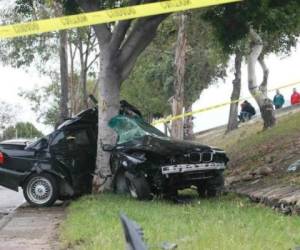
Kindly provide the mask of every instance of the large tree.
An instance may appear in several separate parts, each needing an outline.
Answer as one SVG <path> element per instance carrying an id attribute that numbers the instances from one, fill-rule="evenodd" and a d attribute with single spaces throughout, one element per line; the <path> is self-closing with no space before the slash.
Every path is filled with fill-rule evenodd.
<path id="1" fill-rule="evenodd" d="M 174 82 L 175 78 L 174 71 L 175 51 L 178 29 L 176 25 L 177 19 L 171 16 L 158 28 L 157 35 L 150 46 L 143 52 L 143 56 L 140 57 L 136 66 L 129 78 L 122 86 L 122 98 L 126 99 L 140 109 L 151 122 L 151 117 L 168 117 L 171 113 L 171 106 L 168 100 L 175 95 Z M 188 44 L 186 60 L 186 72 L 183 86 L 184 88 L 183 105 L 186 111 L 191 109 L 192 104 L 200 97 L 202 90 L 215 83 L 219 79 L 224 77 L 226 72 L 226 65 L 228 58 L 222 51 L 221 47 L 215 38 L 210 25 L 201 18 L 203 11 L 199 10 L 187 14 L 187 34 Z M 185 137 L 190 139 L 191 129 L 185 129 Z M 192 127 L 185 124 L 185 128 Z M 186 118 L 192 121 L 191 117 Z"/>
<path id="2" fill-rule="evenodd" d="M 232 82 L 232 90 L 230 108 L 229 116 L 228 121 L 226 133 L 234 130 L 238 128 L 238 109 L 241 90 L 242 72 L 242 65 L 244 54 L 243 46 L 237 46 L 234 53 L 234 78 Z"/>
<path id="3" fill-rule="evenodd" d="M 166 17 L 166 15 L 159 15 L 140 19 L 117 22 L 113 24 L 102 24 L 93 26 L 94 31 L 98 40 L 101 53 L 100 54 L 99 94 L 99 106 L 98 137 L 97 168 L 98 176 L 95 180 L 95 184 L 96 190 L 99 189 L 103 179 L 105 180 L 105 184 L 101 186 L 105 189 L 110 189 L 111 172 L 109 166 L 109 154 L 103 151 L 101 145 L 103 144 L 114 144 L 116 140 L 116 136 L 113 132 L 107 125 L 108 121 L 119 112 L 120 90 L 121 84 L 127 79 L 135 64 L 138 57 L 150 43 L 154 37 L 158 26 Z M 77 2 L 83 12 L 97 11 L 106 8 L 112 8 L 120 5 L 136 5 L 156 1 L 142 0 L 116 1 L 78 0 L 77 0 Z"/>
<path id="4" fill-rule="evenodd" d="M 240 3 L 232 4 L 215 8 L 207 13 L 207 20 L 212 23 L 215 28 L 216 33 L 223 46 L 225 51 L 233 54 L 239 42 L 244 39 L 248 39 L 247 53 L 248 75 L 248 87 L 250 92 L 255 99 L 260 109 L 264 123 L 264 129 L 274 125 L 275 119 L 271 109 L 270 101 L 267 96 L 267 87 L 269 71 L 265 61 L 265 56 L 272 52 L 277 52 L 285 53 L 290 51 L 291 47 L 295 46 L 299 32 L 300 1 L 296 0 L 278 1 L 260 0 L 248 0 Z M 256 76 L 256 65 L 258 61 L 263 71 L 263 79 L 259 82 Z"/>

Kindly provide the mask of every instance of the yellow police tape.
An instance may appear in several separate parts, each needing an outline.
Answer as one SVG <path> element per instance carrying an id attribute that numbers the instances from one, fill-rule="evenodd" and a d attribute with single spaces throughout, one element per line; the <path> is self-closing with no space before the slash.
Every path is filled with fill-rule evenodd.
<path id="1" fill-rule="evenodd" d="M 167 123 L 171 121 L 182 119 L 186 117 L 192 116 L 192 115 L 204 112 L 226 106 L 231 104 L 236 103 L 252 98 L 252 96 L 248 96 L 250 97 L 242 98 L 237 100 L 229 101 L 221 103 L 211 106 L 204 108 L 198 109 L 194 111 L 185 113 L 175 116 L 168 116 L 167 118 L 158 120 L 152 123 L 152 125 L 155 125 Z M 295 85 L 300 84 L 300 81 L 296 81 L 298 82 L 293 82 L 279 87 L 268 90 L 268 92 L 274 91 L 274 90 L 287 88 Z"/>
<path id="2" fill-rule="evenodd" d="M 100 11 L 62 17 L 29 22 L 25 23 L 0 26 L 0 38 L 10 38 L 30 35 L 66 29 L 68 29 L 105 23 L 138 18 L 143 17 L 182 11 L 199 8 L 228 3 L 242 1 L 240 0 L 168 0 L 155 3 L 146 4 Z"/>

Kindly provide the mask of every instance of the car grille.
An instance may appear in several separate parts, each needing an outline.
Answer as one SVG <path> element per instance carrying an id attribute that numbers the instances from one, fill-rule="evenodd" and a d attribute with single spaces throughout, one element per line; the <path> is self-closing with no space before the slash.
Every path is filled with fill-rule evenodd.
<path id="1" fill-rule="evenodd" d="M 202 156 L 201 162 L 206 162 L 204 163 L 212 162 L 213 158 L 213 152 L 204 152 L 200 155 Z"/>
<path id="2" fill-rule="evenodd" d="M 192 152 L 187 154 L 181 155 L 176 155 L 172 157 L 168 163 L 175 164 L 186 164 L 190 163 L 191 164 L 204 163 L 208 163 L 213 162 L 214 157 L 214 153 L 212 152 Z"/>
<path id="3" fill-rule="evenodd" d="M 188 159 L 190 163 L 199 163 L 201 162 L 201 158 L 202 158 L 200 153 L 196 152 L 193 152 L 188 155 Z"/>

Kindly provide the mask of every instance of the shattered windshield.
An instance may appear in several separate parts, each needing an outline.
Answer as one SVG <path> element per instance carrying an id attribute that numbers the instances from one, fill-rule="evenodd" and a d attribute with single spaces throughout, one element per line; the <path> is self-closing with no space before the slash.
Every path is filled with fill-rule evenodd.
<path id="1" fill-rule="evenodd" d="M 138 117 L 129 117 L 121 115 L 118 115 L 110 120 L 109 124 L 108 124 L 110 128 L 112 128 L 118 135 L 118 142 L 119 144 L 123 143 L 142 137 L 146 135 L 150 135 L 160 137 L 165 137 L 167 136 L 154 127 L 144 121 L 142 118 Z"/>

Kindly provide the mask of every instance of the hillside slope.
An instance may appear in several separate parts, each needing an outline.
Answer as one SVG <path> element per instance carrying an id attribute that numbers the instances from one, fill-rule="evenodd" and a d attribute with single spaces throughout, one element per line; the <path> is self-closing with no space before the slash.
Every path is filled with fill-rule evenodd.
<path id="1" fill-rule="evenodd" d="M 300 159 L 300 113 L 298 109 L 292 113 L 287 114 L 278 119 L 277 125 L 273 128 L 262 132 L 262 126 L 261 121 L 243 124 L 243 126 L 237 130 L 227 134 L 220 134 L 216 136 L 208 135 L 197 139 L 202 143 L 212 145 L 223 148 L 227 151 L 230 159 L 229 167 L 226 174 L 228 177 L 243 176 L 246 181 L 248 176 L 250 181 L 252 176 L 259 175 L 267 176 L 277 182 L 300 183 L 300 173 L 287 174 L 287 169 L 289 165 Z"/>
<path id="2" fill-rule="evenodd" d="M 288 214 L 300 214 L 300 171 L 291 173 L 287 172 L 288 167 L 300 159 L 300 112 L 299 108 L 280 116 L 275 127 L 266 131 L 262 131 L 262 125 L 261 121 L 252 121 L 243 125 L 237 130 L 225 135 L 219 131 L 215 133 L 212 132 L 197 139 L 202 143 L 213 145 L 225 149 L 229 155 L 230 161 L 226 174 L 226 182 L 227 189 L 250 197 L 253 201 L 263 203 L 270 206 L 275 209 Z"/>

